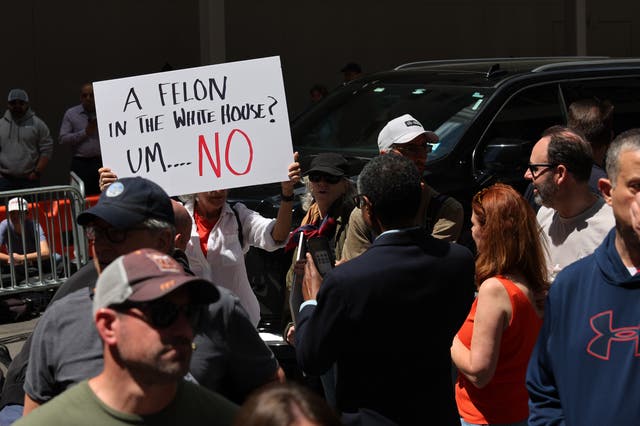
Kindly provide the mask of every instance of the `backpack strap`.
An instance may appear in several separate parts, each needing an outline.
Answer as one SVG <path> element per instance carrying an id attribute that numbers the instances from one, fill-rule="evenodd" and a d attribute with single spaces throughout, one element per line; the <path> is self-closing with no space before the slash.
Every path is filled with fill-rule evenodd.
<path id="1" fill-rule="evenodd" d="M 235 206 L 235 202 L 234 204 L 230 204 L 231 209 L 233 212 L 236 220 L 238 233 L 238 238 L 241 246 L 244 250 L 244 239 L 242 229 L 242 225 L 237 211 L 234 206 Z"/>

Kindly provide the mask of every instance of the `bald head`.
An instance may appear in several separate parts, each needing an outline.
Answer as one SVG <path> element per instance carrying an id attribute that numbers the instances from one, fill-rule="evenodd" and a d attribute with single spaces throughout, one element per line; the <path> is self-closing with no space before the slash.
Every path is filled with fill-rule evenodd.
<path id="1" fill-rule="evenodd" d="M 176 233 L 175 246 L 184 251 L 190 238 L 192 226 L 192 219 L 185 207 L 179 202 L 172 199 L 172 204 L 174 212 Z"/>

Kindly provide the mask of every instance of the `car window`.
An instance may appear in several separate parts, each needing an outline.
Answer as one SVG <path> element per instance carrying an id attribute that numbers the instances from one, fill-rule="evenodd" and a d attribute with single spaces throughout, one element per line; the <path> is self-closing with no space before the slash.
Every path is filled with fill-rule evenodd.
<path id="1" fill-rule="evenodd" d="M 560 101 L 558 84 L 547 84 L 527 88 L 517 93 L 508 100 L 495 117 L 487 129 L 475 154 L 475 161 L 477 165 L 477 170 L 483 173 L 500 175 L 500 180 L 514 184 L 521 181 L 532 147 L 539 138 L 544 130 L 553 125 L 565 123 L 564 110 Z"/>
<path id="2" fill-rule="evenodd" d="M 347 97 L 338 102 L 329 103 L 321 115 L 315 117 L 314 124 L 296 137 L 294 143 L 298 149 L 316 152 L 329 150 L 349 155 L 372 157 L 378 153 L 377 138 L 380 131 L 388 121 L 408 112 L 421 122 L 426 129 L 435 131 L 440 137 L 439 143 L 434 145 L 429 161 L 443 157 L 453 149 L 468 125 L 483 108 L 485 99 L 491 94 L 493 89 L 465 87 L 433 86 L 422 84 L 387 84 L 379 82 L 354 91 Z"/>
<path id="3" fill-rule="evenodd" d="M 630 77 L 624 77 L 622 78 L 611 78 L 586 80 L 569 82 L 563 84 L 563 90 L 567 105 L 576 100 L 593 97 L 603 100 L 608 100 L 614 105 L 613 122 L 614 132 L 616 135 L 626 130 L 640 126 L 640 78 Z"/>

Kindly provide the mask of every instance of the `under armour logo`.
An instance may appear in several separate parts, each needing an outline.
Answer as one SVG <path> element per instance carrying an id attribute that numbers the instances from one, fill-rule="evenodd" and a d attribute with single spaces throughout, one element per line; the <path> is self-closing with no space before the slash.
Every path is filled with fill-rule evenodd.
<path id="1" fill-rule="evenodd" d="M 591 328 L 597 334 L 589 343 L 587 347 L 587 352 L 592 355 L 600 359 L 609 360 L 612 342 L 634 342 L 635 346 L 635 356 L 640 358 L 639 336 L 640 338 L 640 325 L 616 328 L 613 328 L 613 312 L 609 310 L 596 315 L 590 319 Z"/>

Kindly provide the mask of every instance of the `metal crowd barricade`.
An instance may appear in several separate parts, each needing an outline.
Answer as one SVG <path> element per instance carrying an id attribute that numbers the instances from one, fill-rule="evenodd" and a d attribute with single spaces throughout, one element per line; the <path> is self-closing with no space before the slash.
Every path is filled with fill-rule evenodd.
<path id="1" fill-rule="evenodd" d="M 86 209 L 86 202 L 81 188 L 69 185 L 60 185 L 28 189 L 0 192 L 0 219 L 6 219 L 7 230 L 0 224 L 0 228 L 4 235 L 0 235 L 4 242 L 0 248 L 0 251 L 8 255 L 8 260 L 0 261 L 1 282 L 0 287 L 0 296 L 10 294 L 36 290 L 55 289 L 89 261 L 88 242 L 83 228 L 77 225 L 76 219 L 79 213 Z M 23 204 L 18 202 L 19 208 L 13 218 L 23 231 L 18 234 L 9 214 L 9 200 L 16 197 L 24 198 L 29 204 L 25 212 Z M 43 230 L 49 250 L 49 256 L 43 255 L 41 246 L 39 228 Z M 20 246 L 27 252 L 28 246 L 35 246 L 36 259 L 26 259 L 26 254 L 21 252 Z M 24 230 L 31 226 L 34 234 L 30 236 Z M 8 237 L 13 233 L 13 238 Z"/>

